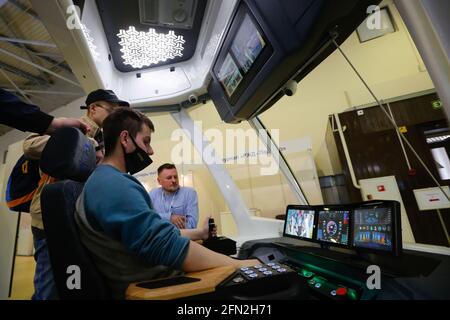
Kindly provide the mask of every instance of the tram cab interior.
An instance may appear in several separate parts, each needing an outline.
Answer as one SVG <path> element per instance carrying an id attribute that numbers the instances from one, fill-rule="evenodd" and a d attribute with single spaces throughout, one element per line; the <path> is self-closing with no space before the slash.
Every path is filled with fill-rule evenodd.
<path id="1" fill-rule="evenodd" d="M 70 68 L 73 81 L 84 94 L 53 112 L 59 116 L 80 117 L 86 94 L 99 88 L 111 90 L 153 121 L 156 129 L 152 136 L 153 165 L 134 175 L 148 191 L 158 187 L 156 168 L 167 162 L 177 165 L 181 186 L 194 188 L 198 192 L 199 222 L 212 215 L 219 237 L 203 242 L 205 246 L 238 259 L 257 258 L 262 265 L 238 270 L 208 270 L 179 277 L 131 284 L 127 291 L 127 299 L 192 299 L 421 300 L 450 299 L 450 129 L 448 122 L 450 111 L 450 63 L 449 2 L 435 0 L 115 0 L 20 0 L 21 5 L 28 4 Z M 14 261 L 22 242 L 30 240 L 28 236 L 17 237 L 25 218 L 10 212 L 2 199 L 0 218 L 0 299 L 10 298 L 15 276 Z M 4 195 L 9 173 L 20 155 L 23 136 L 10 133 L 0 138 L 1 149 L 5 152 L 1 182 Z M 66 299 L 105 298 L 95 292 L 65 292 Z"/>

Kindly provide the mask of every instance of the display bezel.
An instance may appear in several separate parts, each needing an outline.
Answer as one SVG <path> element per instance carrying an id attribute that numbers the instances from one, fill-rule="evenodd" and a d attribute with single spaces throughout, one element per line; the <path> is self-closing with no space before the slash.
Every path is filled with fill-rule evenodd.
<path id="1" fill-rule="evenodd" d="M 286 217 L 283 229 L 283 236 L 287 237 L 304 241 L 313 242 L 317 242 L 315 240 L 317 229 L 316 231 L 317 221 L 317 213 L 315 209 L 310 206 L 294 205 L 288 205 L 286 209 Z M 312 238 L 303 237 L 299 236 L 292 235 L 288 233 L 286 233 L 286 230 L 288 222 L 288 214 L 289 210 L 303 210 L 312 211 L 314 212 L 313 231 Z"/>
<path id="2" fill-rule="evenodd" d="M 379 200 L 365 202 L 346 205 L 330 205 L 326 206 L 320 205 L 315 206 L 299 205 L 288 205 L 286 209 L 286 216 L 283 229 L 283 236 L 286 237 L 318 244 L 324 247 L 335 247 L 347 249 L 355 251 L 358 253 L 375 253 L 381 255 L 399 256 L 403 250 L 401 230 L 401 216 L 400 205 L 397 201 Z M 391 221 L 392 235 L 392 250 L 387 250 L 357 246 L 356 247 L 354 239 L 355 217 L 355 210 L 366 207 L 387 208 L 391 210 L 392 217 Z M 348 244 L 343 244 L 335 243 L 318 239 L 319 223 L 319 216 L 321 211 L 328 211 L 349 211 L 349 217 Z M 290 209 L 314 211 L 314 220 L 313 239 L 293 235 L 286 233 L 288 213 Z"/>
<path id="3" fill-rule="evenodd" d="M 391 250 L 386 250 L 366 247 L 362 246 L 358 246 L 355 244 L 354 233 L 355 223 L 352 224 L 352 239 L 351 245 L 353 250 L 363 253 L 375 253 L 383 255 L 391 255 L 398 256 L 402 248 L 401 227 L 399 230 L 400 218 L 400 208 L 399 204 L 394 201 L 372 201 L 368 202 L 362 203 L 354 206 L 353 211 L 353 217 L 356 210 L 363 208 L 369 207 L 382 208 L 389 208 L 392 212 L 391 226 L 392 234 L 391 236 L 392 240 L 392 246 Z"/>
<path id="4" fill-rule="evenodd" d="M 315 206 L 316 213 L 317 217 L 317 223 L 315 227 L 316 231 L 316 236 L 315 238 L 316 242 L 324 245 L 329 246 L 344 248 L 351 248 L 351 241 L 353 238 L 352 232 L 353 214 L 351 206 L 339 205 L 331 205 L 327 206 Z M 348 239 L 347 244 L 335 243 L 330 241 L 318 240 L 319 222 L 319 217 L 321 211 L 348 211 Z"/>
<path id="5" fill-rule="evenodd" d="M 241 2 L 226 37 L 217 59 L 213 67 L 213 75 L 220 84 L 226 98 L 231 106 L 236 105 L 242 95 L 257 75 L 259 71 L 269 59 L 273 53 L 273 46 L 245 2 Z M 228 94 L 227 89 L 223 84 L 219 76 L 221 70 L 229 54 L 233 57 L 232 46 L 241 26 L 245 19 L 247 15 L 265 42 L 265 46 L 253 63 L 247 73 L 243 74 L 241 72 L 242 79 L 231 95 Z M 237 58 L 232 60 L 237 63 Z"/>

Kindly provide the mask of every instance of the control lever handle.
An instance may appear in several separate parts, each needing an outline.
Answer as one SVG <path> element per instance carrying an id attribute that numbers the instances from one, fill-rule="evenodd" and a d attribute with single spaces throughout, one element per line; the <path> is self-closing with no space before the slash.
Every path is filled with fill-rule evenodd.
<path id="1" fill-rule="evenodd" d="M 216 227 L 215 222 L 213 218 L 209 218 L 208 222 L 209 230 L 209 236 L 210 240 L 212 238 L 217 238 L 217 234 L 214 231 L 214 230 Z"/>

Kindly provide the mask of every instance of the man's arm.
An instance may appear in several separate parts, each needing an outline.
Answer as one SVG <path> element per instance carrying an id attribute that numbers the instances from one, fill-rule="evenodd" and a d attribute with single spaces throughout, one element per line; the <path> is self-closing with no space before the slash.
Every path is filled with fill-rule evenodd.
<path id="1" fill-rule="evenodd" d="M 124 246 L 153 265 L 162 265 L 169 266 L 187 271 L 198 271 L 228 265 L 238 267 L 245 265 L 258 265 L 258 260 L 245 260 L 241 261 L 232 259 L 224 255 L 216 253 L 181 236 L 178 230 L 171 223 L 164 221 L 154 212 L 150 208 L 145 196 L 147 191 L 131 177 L 119 180 L 109 176 L 106 179 L 98 180 L 98 184 L 86 185 L 85 196 L 86 215 L 94 215 L 95 220 L 104 233 L 113 239 L 120 241 Z M 102 194 L 98 193 L 101 185 L 103 189 Z M 124 199 L 134 199 L 131 201 L 124 201 Z M 116 197 L 118 193 L 122 197 Z"/>
<path id="2" fill-rule="evenodd" d="M 170 217 L 170 222 L 172 222 L 177 228 L 182 229 L 186 229 L 186 218 L 185 216 L 175 215 L 177 214 L 172 214 Z"/>
<path id="3" fill-rule="evenodd" d="M 22 102 L 19 98 L 5 90 L 0 88 L 0 122 L 6 125 L 22 131 L 29 131 L 41 134 L 45 133 L 47 129 L 53 121 L 54 117 L 40 111 L 40 109 L 36 106 Z"/>
<path id="4" fill-rule="evenodd" d="M 187 197 L 186 212 L 186 217 L 185 228 L 188 229 L 193 229 L 197 228 L 198 222 L 199 211 L 198 206 L 198 198 L 196 190 L 191 189 Z"/>
<path id="5" fill-rule="evenodd" d="M 86 184 L 85 201 L 86 217 L 94 220 L 96 225 L 110 238 L 121 242 L 125 247 L 153 265 L 163 265 L 180 269 L 186 255 L 189 240 L 180 236 L 179 231 L 170 222 L 162 220 L 158 214 L 151 209 L 146 190 L 133 178 L 124 175 L 120 180 L 114 176 L 106 176 L 102 179 L 98 179 L 96 184 Z M 118 193 L 122 196 L 117 197 Z"/>
<path id="6" fill-rule="evenodd" d="M 88 125 L 78 119 L 70 118 L 54 118 L 50 125 L 47 129 L 45 133 L 50 135 L 54 133 L 57 130 L 64 127 L 71 127 L 76 128 L 83 132 L 85 134 L 87 134 L 91 129 Z"/>
<path id="7" fill-rule="evenodd" d="M 182 266 L 183 271 L 187 272 L 191 272 L 204 270 L 218 267 L 227 266 L 233 266 L 237 268 L 248 266 L 255 266 L 261 263 L 257 260 L 239 260 L 233 259 L 225 255 L 217 253 L 213 251 L 208 249 L 203 246 L 192 241 L 190 241 L 187 254 Z"/>
<path id="8" fill-rule="evenodd" d="M 22 102 L 19 98 L 7 91 L 0 88 L 0 123 L 22 131 L 28 131 L 40 134 L 51 134 L 56 130 L 63 127 L 74 127 L 79 129 L 85 133 L 90 130 L 88 126 L 77 119 L 56 118 L 43 112 L 36 106 Z"/>
<path id="9" fill-rule="evenodd" d="M 201 228 L 189 229 L 181 229 L 180 232 L 181 235 L 190 239 L 191 240 L 204 240 L 208 239 L 209 235 L 209 228 L 208 219 L 206 219 L 205 222 Z"/>

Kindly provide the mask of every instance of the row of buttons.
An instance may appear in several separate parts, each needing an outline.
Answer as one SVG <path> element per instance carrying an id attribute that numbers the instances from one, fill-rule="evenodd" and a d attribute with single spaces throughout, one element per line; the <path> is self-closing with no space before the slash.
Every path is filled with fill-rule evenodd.
<path id="1" fill-rule="evenodd" d="M 278 272 L 283 273 L 287 271 L 286 269 L 278 265 L 274 264 L 268 264 L 267 266 L 274 270 Z M 253 267 L 253 268 L 260 272 L 264 273 L 265 272 L 271 272 L 268 268 L 261 265 Z M 249 273 L 253 273 L 254 271 L 247 267 L 244 267 L 240 270 L 248 274 Z"/>
<path id="2" fill-rule="evenodd" d="M 343 297 L 347 296 L 348 291 L 347 288 L 344 287 L 340 287 L 335 290 L 332 290 L 330 293 L 331 296 L 338 296 Z M 314 285 L 315 288 L 320 289 L 322 286 L 323 285 L 319 282 L 314 281 L 316 280 L 311 279 L 309 282 L 309 284 Z"/>
<path id="3" fill-rule="evenodd" d="M 261 278 L 261 277 L 274 275 L 288 272 L 288 269 L 275 263 L 269 263 L 266 265 L 260 265 L 252 267 L 244 267 L 240 268 L 240 270 L 244 276 L 248 279 L 252 279 Z M 240 283 L 244 281 L 244 279 L 242 276 L 238 276 L 231 280 L 235 283 Z"/>
<path id="4" fill-rule="evenodd" d="M 308 283 L 318 289 L 322 288 L 323 290 L 325 287 L 325 283 L 323 285 L 322 282 L 327 282 L 325 281 L 327 280 L 322 280 L 321 282 L 317 281 L 316 282 L 315 274 L 309 270 L 301 268 L 300 268 L 294 264 L 290 264 L 289 262 L 285 262 L 283 263 L 294 269 L 296 269 L 299 275 L 307 279 L 311 279 L 308 282 Z M 342 286 L 338 286 L 335 290 L 330 290 L 329 294 L 334 297 L 348 297 L 354 300 L 358 297 L 357 296 L 355 291 Z"/>

